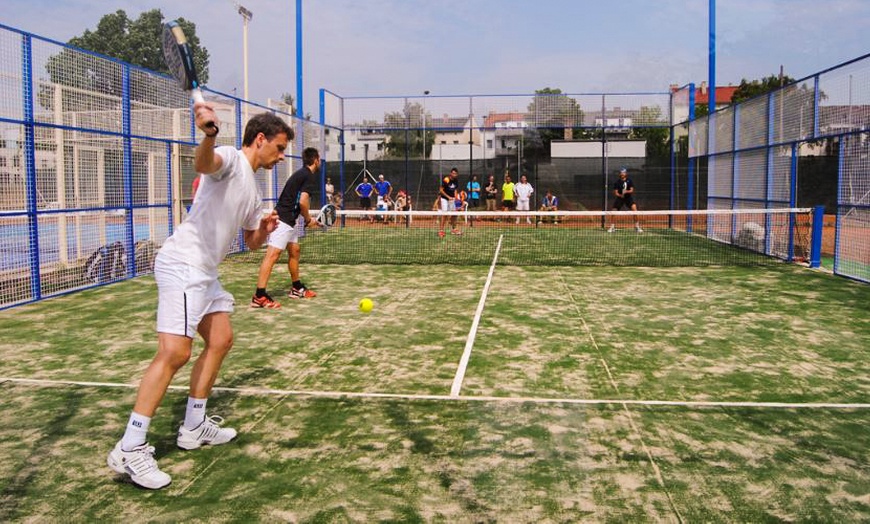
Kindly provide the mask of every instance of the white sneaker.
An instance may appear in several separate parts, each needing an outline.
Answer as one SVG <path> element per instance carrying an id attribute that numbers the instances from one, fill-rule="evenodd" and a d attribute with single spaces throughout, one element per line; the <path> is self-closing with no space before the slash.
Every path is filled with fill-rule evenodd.
<path id="1" fill-rule="evenodd" d="M 108 456 L 107 461 L 108 466 L 114 471 L 121 474 L 127 474 L 135 484 L 148 489 L 160 489 L 171 483 L 171 476 L 159 470 L 157 463 L 153 456 L 155 448 L 146 443 L 137 447 L 130 451 L 123 451 L 120 440 Z"/>
<path id="2" fill-rule="evenodd" d="M 641 227 L 640 226 L 636 226 L 636 232 L 639 233 L 643 233 L 643 231 Z"/>
<path id="3" fill-rule="evenodd" d="M 178 431 L 177 443 L 177 447 L 187 450 L 197 449 L 203 445 L 218 445 L 227 443 L 236 437 L 237 431 L 231 428 L 220 428 L 224 418 L 217 416 L 206 417 L 201 425 L 192 430 L 188 430 L 181 426 Z"/>
<path id="4" fill-rule="evenodd" d="M 615 227 L 613 225 L 606 231 L 609 233 L 613 233 L 615 231 Z"/>

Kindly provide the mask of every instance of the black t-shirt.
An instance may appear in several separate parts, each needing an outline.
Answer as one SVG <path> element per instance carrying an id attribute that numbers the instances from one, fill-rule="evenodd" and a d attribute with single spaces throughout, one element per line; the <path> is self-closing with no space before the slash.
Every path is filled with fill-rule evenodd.
<path id="1" fill-rule="evenodd" d="M 458 187 L 458 184 L 452 177 L 448 176 L 443 179 L 442 183 L 442 187 L 443 193 L 440 197 L 444 198 L 444 194 L 453 199 L 456 195 L 456 191 Z"/>
<path id="2" fill-rule="evenodd" d="M 310 196 L 313 190 L 314 180 L 313 174 L 308 167 L 304 166 L 293 173 L 286 183 L 279 197 L 276 207 L 280 220 L 289 225 L 294 225 L 300 213 L 299 203 L 302 193 L 306 193 Z"/>
<path id="3" fill-rule="evenodd" d="M 613 189 L 619 192 L 619 197 L 624 197 L 629 196 L 624 193 L 626 190 L 634 188 L 632 180 L 629 178 L 624 179 L 626 180 L 618 179 L 613 185 Z"/>

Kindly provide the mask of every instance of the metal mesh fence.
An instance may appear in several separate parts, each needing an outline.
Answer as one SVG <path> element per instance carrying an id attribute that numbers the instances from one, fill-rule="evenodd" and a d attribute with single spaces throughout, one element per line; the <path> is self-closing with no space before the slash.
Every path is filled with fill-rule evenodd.
<path id="1" fill-rule="evenodd" d="M 149 273 L 155 252 L 184 216 L 192 196 L 194 146 L 202 136 L 192 123 L 190 98 L 168 77 L 0 25 L 0 166 L 0 308 Z M 327 136 L 322 125 L 224 94 L 208 91 L 205 98 L 214 105 L 222 126 L 218 144 L 239 147 L 246 120 L 265 110 L 281 115 L 297 133 L 297 141 L 291 145 L 287 161 L 271 171 L 258 173 L 261 193 L 268 200 L 274 200 L 292 170 L 299 167 L 302 148 L 312 146 L 324 151 Z"/>
<path id="2" fill-rule="evenodd" d="M 781 88 L 690 122 L 688 132 L 690 166 L 693 159 L 706 160 L 709 166 L 708 205 L 717 209 L 762 207 L 767 208 L 822 205 L 832 218 L 836 217 L 835 228 L 826 229 L 827 240 L 823 244 L 823 254 L 833 257 L 833 265 L 835 273 L 869 282 L 867 268 L 870 264 L 870 250 L 867 245 L 866 218 L 870 208 L 867 132 L 870 120 L 870 54 L 856 59 Z"/>

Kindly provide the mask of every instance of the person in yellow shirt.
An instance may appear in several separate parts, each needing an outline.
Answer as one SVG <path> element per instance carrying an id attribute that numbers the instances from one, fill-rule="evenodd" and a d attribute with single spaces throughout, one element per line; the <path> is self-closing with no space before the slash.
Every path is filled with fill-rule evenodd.
<path id="1" fill-rule="evenodd" d="M 511 177 L 509 171 L 506 171 L 504 177 L 504 182 L 502 186 L 503 197 L 502 201 L 503 211 L 512 211 L 515 207 L 515 196 L 514 192 L 515 184 L 511 181 Z"/>

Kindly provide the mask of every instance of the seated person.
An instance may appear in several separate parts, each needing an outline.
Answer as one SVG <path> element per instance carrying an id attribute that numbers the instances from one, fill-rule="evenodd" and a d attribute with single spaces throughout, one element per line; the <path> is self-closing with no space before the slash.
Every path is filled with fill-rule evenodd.
<path id="1" fill-rule="evenodd" d="M 546 194 L 542 200 L 542 204 L 539 211 L 558 211 L 558 198 L 552 194 L 552 190 L 547 190 Z M 558 217 L 552 216 L 546 216 L 541 218 L 539 221 L 550 222 L 558 224 Z"/>
<path id="2" fill-rule="evenodd" d="M 378 196 L 377 200 L 377 204 L 376 211 L 389 211 L 393 205 L 393 202 L 389 195 L 382 196 Z M 377 221 L 382 221 L 386 223 L 388 219 L 388 217 L 384 215 L 377 215 L 376 218 Z"/>
<path id="3" fill-rule="evenodd" d="M 397 197 L 394 203 L 394 209 L 397 211 L 411 211 L 411 199 L 410 195 L 403 190 L 401 190 L 397 193 Z M 400 218 L 404 219 L 407 217 L 401 217 L 397 215 L 394 217 L 394 221 L 398 222 Z"/>
<path id="4" fill-rule="evenodd" d="M 467 208 L 467 194 L 465 190 L 457 190 L 455 201 L 455 206 L 457 211 L 465 211 Z"/>

